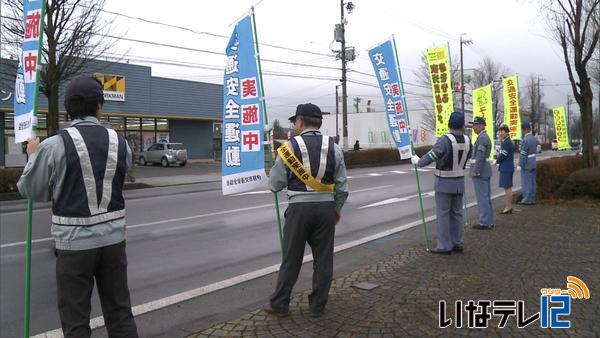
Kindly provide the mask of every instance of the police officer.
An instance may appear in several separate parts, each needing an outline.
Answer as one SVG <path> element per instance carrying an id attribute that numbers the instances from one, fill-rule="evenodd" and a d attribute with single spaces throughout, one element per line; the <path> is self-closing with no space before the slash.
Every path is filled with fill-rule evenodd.
<path id="1" fill-rule="evenodd" d="M 293 138 L 278 150 L 279 155 L 270 173 L 270 184 L 272 191 L 277 192 L 287 187 L 289 204 L 285 214 L 285 222 L 283 238 L 283 256 L 275 290 L 267 304 L 263 308 L 266 312 L 282 316 L 288 315 L 291 292 L 301 268 L 306 242 L 310 245 L 313 257 L 313 276 L 312 291 L 308 298 L 311 316 L 318 317 L 324 313 L 332 278 L 335 225 L 340 220 L 340 213 L 348 195 L 346 171 L 342 149 L 331 138 L 319 132 L 322 122 L 322 113 L 319 107 L 310 103 L 297 105 L 295 116 L 289 117 L 299 135 Z"/>
<path id="2" fill-rule="evenodd" d="M 519 165 L 521 169 L 522 197 L 521 201 L 517 204 L 528 205 L 534 205 L 536 201 L 536 154 L 538 142 L 537 138 L 532 135 L 530 123 L 524 122 L 522 125 L 522 129 L 525 134 L 522 141 L 520 149 Z"/>
<path id="3" fill-rule="evenodd" d="M 137 328 L 132 314 L 127 279 L 127 261 L 125 243 L 125 206 L 122 192 L 127 170 L 133 161 L 131 151 L 124 137 L 113 130 L 103 127 L 99 121 L 103 107 L 103 87 L 96 78 L 81 75 L 72 79 L 65 89 L 64 105 L 72 121 L 71 126 L 40 143 L 37 139 L 28 139 L 27 152 L 30 157 L 17 186 L 22 196 L 38 201 L 52 201 L 52 221 L 51 232 L 54 236 L 56 248 L 56 268 L 58 308 L 64 337 L 91 337 L 89 322 L 91 307 L 90 299 L 95 279 L 109 337 L 138 337 Z"/>
<path id="4" fill-rule="evenodd" d="M 491 200 L 491 177 L 492 173 L 489 158 L 492 146 L 491 141 L 485 129 L 486 123 L 484 118 L 477 116 L 471 124 L 474 132 L 478 135 L 477 139 L 474 145 L 474 149 L 471 160 L 470 175 L 472 179 L 476 196 L 479 214 L 479 224 L 473 226 L 474 229 L 486 230 L 494 228 L 493 216 L 493 212 Z"/>
<path id="5" fill-rule="evenodd" d="M 450 254 L 454 251 L 459 253 L 463 252 L 463 217 L 462 213 L 463 195 L 465 187 L 464 180 L 464 170 L 471 151 L 471 146 L 469 138 L 463 134 L 464 116 L 461 112 L 453 112 L 449 119 L 449 133 L 439 138 L 433 148 L 421 158 L 415 155 L 411 158 L 411 162 L 419 167 L 423 167 L 434 161 L 436 162 L 435 180 L 434 184 L 437 222 L 437 246 L 429 252 L 439 254 Z"/>

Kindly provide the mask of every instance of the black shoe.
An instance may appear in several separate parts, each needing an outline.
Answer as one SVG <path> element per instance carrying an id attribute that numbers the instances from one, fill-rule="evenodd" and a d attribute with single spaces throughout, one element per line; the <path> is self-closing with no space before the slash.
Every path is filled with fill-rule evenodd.
<path id="1" fill-rule="evenodd" d="M 436 248 L 432 249 L 430 249 L 430 252 L 434 254 L 443 254 L 450 255 L 452 251 L 453 250 L 448 250 L 446 251 L 440 250 Z"/>
<path id="2" fill-rule="evenodd" d="M 454 246 L 452 251 L 458 253 L 463 253 L 463 246 L 461 245 L 457 245 L 455 246 Z"/>
<path id="3" fill-rule="evenodd" d="M 316 311 L 310 310 L 310 316 L 314 318 L 318 318 L 323 316 L 325 312 L 325 311 L 324 307 L 322 310 Z"/>
<path id="4" fill-rule="evenodd" d="M 499 214 L 505 215 L 506 214 L 512 214 L 513 210 L 512 208 L 508 210 L 502 210 Z"/>
<path id="5" fill-rule="evenodd" d="M 477 225 L 473 225 L 472 227 L 473 229 L 482 230 L 489 230 L 493 228 L 493 226 L 484 226 L 479 224 Z"/>
<path id="6" fill-rule="evenodd" d="M 269 314 L 273 314 L 279 317 L 285 317 L 289 316 L 289 310 L 286 311 L 274 309 L 269 302 L 268 304 L 263 305 L 262 310 Z"/>

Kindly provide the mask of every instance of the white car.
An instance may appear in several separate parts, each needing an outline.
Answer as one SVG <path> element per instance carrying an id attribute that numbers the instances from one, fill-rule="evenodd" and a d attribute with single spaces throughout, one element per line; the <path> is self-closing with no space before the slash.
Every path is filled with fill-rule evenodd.
<path id="1" fill-rule="evenodd" d="M 144 166 L 147 164 L 160 163 L 163 167 L 167 167 L 172 164 L 178 164 L 183 167 L 187 162 L 187 151 L 182 143 L 156 143 L 151 146 L 145 151 L 141 152 L 139 159 L 139 165 Z"/>

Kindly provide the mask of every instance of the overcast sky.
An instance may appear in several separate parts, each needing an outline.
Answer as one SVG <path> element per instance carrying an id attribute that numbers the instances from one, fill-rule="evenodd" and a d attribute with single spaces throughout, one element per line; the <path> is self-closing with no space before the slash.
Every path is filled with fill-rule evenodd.
<path id="1" fill-rule="evenodd" d="M 566 104 L 567 94 L 571 94 L 567 74 L 558 45 L 550 38 L 538 1 L 488 0 L 443 1 L 439 0 L 403 1 L 376 1 L 356 0 L 354 13 L 347 14 L 346 38 L 348 46 L 355 46 L 359 55 L 356 61 L 348 63 L 350 69 L 374 74 L 366 50 L 394 34 L 396 39 L 402 74 L 405 82 L 415 83 L 413 72 L 419 65 L 421 53 L 431 46 L 449 43 L 452 56 L 459 54 L 459 35 L 463 33 L 475 43 L 464 47 L 464 69 L 473 68 L 487 55 L 519 75 L 522 90 L 530 73 L 542 76 L 544 100 L 550 107 Z M 228 0 L 212 1 L 180 0 L 174 1 L 108 0 L 105 9 L 126 15 L 189 28 L 195 31 L 230 37 L 235 22 L 248 12 L 251 6 L 258 3 L 255 9 L 259 42 L 308 51 L 315 54 L 291 51 L 261 46 L 261 58 L 335 68 L 340 68 L 340 61 L 334 59 L 330 48 L 339 48 L 339 43 L 332 43 L 334 25 L 340 21 L 340 2 L 331 0 L 307 0 L 301 1 L 279 0 Z M 265 91 L 270 119 L 288 117 L 297 104 L 310 101 L 321 106 L 324 111 L 335 112 L 335 88 L 341 75 L 339 70 L 289 65 L 263 61 Z M 154 76 L 178 78 L 217 83 L 222 83 L 224 56 L 126 41 L 120 41 L 114 55 L 125 53 L 130 62 L 150 65 Z M 195 33 L 105 13 L 105 18 L 116 18 L 110 33 L 121 34 L 125 37 L 222 53 L 229 39 L 205 34 Z M 384 107 L 378 88 L 348 82 L 349 110 L 354 110 L 352 104 L 354 96 L 373 101 L 374 107 Z M 414 110 L 410 117 L 419 113 L 423 103 L 431 100 L 426 89 L 405 85 L 405 90 L 413 94 L 407 95 L 409 110 Z M 351 72 L 348 76 L 350 80 L 373 85 L 377 84 L 374 77 Z M 164 63 L 187 63 L 186 67 L 169 65 Z M 309 79 L 296 77 L 292 74 L 321 78 Z M 151 57 L 156 62 L 147 63 Z"/>

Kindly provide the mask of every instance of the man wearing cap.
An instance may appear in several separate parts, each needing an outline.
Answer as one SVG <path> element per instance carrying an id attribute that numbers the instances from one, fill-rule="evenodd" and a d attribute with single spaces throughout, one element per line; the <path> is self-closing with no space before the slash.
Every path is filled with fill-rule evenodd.
<path id="1" fill-rule="evenodd" d="M 522 198 L 519 204 L 526 205 L 534 205 L 536 200 L 536 154 L 538 142 L 537 138 L 532 135 L 530 123 L 524 122 L 522 125 L 522 130 L 525 135 L 522 140 L 520 150 L 519 165 L 521 169 Z"/>
<path id="2" fill-rule="evenodd" d="M 89 76 L 77 76 L 66 86 L 64 106 L 72 121 L 71 126 L 40 143 L 36 138 L 28 140 L 27 150 L 29 160 L 17 185 L 22 196 L 38 201 L 52 201 L 52 219 L 51 232 L 55 240 L 57 292 L 58 308 L 64 337 L 91 337 L 89 322 L 91 307 L 91 296 L 95 280 L 109 337 L 138 337 L 137 330 L 131 309 L 130 296 L 127 281 L 127 261 L 125 243 L 125 206 L 122 192 L 127 170 L 133 161 L 131 151 L 124 137 L 113 130 L 101 126 L 100 121 L 104 102 L 102 85 L 96 78 Z"/>
<path id="3" fill-rule="evenodd" d="M 491 141 L 485 129 L 486 122 L 483 117 L 477 116 L 471 124 L 474 132 L 478 135 L 477 139 L 474 145 L 474 149 L 471 160 L 470 175 L 472 179 L 474 186 L 479 214 L 479 224 L 473 226 L 474 229 L 485 230 L 494 228 L 493 213 L 491 198 L 491 177 L 492 173 L 489 159 L 492 148 Z"/>
<path id="4" fill-rule="evenodd" d="M 342 149 L 331 138 L 319 132 L 322 122 L 322 113 L 319 107 L 310 103 L 298 105 L 295 115 L 289 118 L 299 135 L 293 138 L 277 150 L 279 155 L 270 173 L 270 185 L 272 191 L 277 192 L 287 187 L 289 205 L 285 213 L 285 222 L 283 238 L 283 256 L 275 290 L 267 304 L 263 308 L 266 312 L 282 316 L 288 315 L 291 292 L 296 281 L 301 267 L 306 243 L 310 245 L 313 257 L 313 276 L 312 291 L 308 297 L 311 316 L 318 317 L 324 313 L 332 278 L 335 225 L 339 222 L 341 210 L 348 196 L 346 171 Z"/>
<path id="5" fill-rule="evenodd" d="M 452 252 L 463 253 L 463 217 L 462 213 L 463 197 L 465 187 L 464 180 L 464 170 L 471 151 L 471 146 L 469 138 L 463 134 L 464 116 L 461 112 L 452 112 L 449 121 L 449 133 L 439 138 L 433 148 L 421 158 L 415 155 L 411 159 L 412 164 L 423 167 L 435 161 L 436 165 L 434 187 L 435 193 L 437 224 L 437 247 L 429 251 L 438 254 L 451 254 Z"/>

